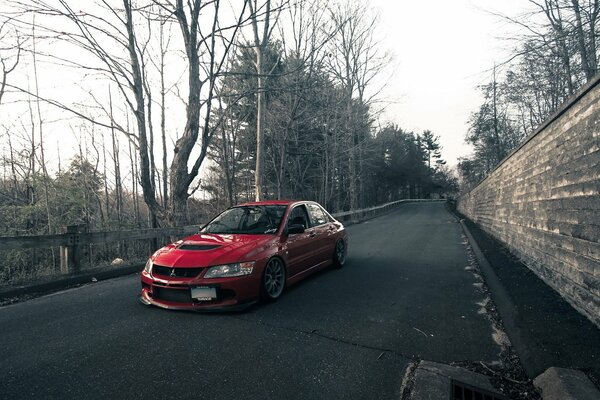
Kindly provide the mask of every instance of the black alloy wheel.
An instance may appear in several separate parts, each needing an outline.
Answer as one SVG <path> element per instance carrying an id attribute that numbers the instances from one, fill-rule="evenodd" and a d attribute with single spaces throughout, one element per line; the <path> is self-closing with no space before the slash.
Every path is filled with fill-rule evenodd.
<path id="1" fill-rule="evenodd" d="M 274 257 L 269 260 L 266 266 L 263 274 L 261 291 L 263 299 L 269 301 L 273 301 L 279 298 L 282 294 L 285 287 L 285 278 L 286 274 L 285 267 L 281 259 Z"/>
<path id="2" fill-rule="evenodd" d="M 345 243 L 343 239 L 339 239 L 336 243 L 334 257 L 334 263 L 335 267 L 340 268 L 343 266 L 346 260 L 346 247 Z"/>

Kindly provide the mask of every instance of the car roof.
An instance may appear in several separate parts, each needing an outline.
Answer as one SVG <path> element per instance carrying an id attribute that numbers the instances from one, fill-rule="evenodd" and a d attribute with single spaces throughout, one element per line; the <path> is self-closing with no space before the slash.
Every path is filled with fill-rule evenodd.
<path id="1" fill-rule="evenodd" d="M 257 206 L 276 205 L 286 205 L 297 202 L 298 201 L 292 200 L 266 200 L 268 201 L 250 202 L 249 202 L 237 205 L 240 206 Z"/>

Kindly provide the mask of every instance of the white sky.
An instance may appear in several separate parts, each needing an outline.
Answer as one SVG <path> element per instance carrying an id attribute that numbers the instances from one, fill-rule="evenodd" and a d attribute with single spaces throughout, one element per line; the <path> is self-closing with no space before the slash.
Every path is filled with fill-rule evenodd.
<path id="1" fill-rule="evenodd" d="M 494 11 L 509 15 L 515 15 L 528 8 L 529 3 L 525 0 L 372 0 L 373 7 L 380 10 L 380 33 L 383 37 L 382 44 L 393 52 L 395 57 L 395 70 L 383 93 L 385 98 L 394 102 L 387 106 L 382 122 L 396 122 L 401 128 L 418 132 L 429 129 L 440 137 L 443 158 L 447 160 L 449 165 L 455 165 L 458 157 L 468 155 L 471 150 L 464 142 L 469 117 L 480 105 L 482 99 L 476 86 L 489 82 L 494 63 L 500 63 L 508 58 L 508 45 L 502 38 L 515 28 L 487 11 Z"/>

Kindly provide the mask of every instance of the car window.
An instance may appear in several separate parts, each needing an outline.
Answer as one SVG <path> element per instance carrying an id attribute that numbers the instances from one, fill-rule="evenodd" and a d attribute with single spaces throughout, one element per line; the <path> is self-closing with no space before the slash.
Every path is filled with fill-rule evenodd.
<path id="1" fill-rule="evenodd" d="M 239 206 L 226 210 L 218 216 L 201 230 L 203 233 L 226 234 L 272 234 L 277 231 L 281 220 L 285 211 L 285 206 L 274 205 L 276 206 Z"/>
<path id="2" fill-rule="evenodd" d="M 306 230 L 306 228 L 310 227 L 310 221 L 306 209 L 304 205 L 301 205 L 294 207 L 289 215 L 288 220 L 288 226 L 296 224 L 302 224 Z"/>
<path id="3" fill-rule="evenodd" d="M 308 204 L 307 206 L 311 220 L 311 222 L 313 226 L 317 226 L 325 224 L 329 222 L 329 219 L 323 210 L 318 205 L 314 204 Z"/>

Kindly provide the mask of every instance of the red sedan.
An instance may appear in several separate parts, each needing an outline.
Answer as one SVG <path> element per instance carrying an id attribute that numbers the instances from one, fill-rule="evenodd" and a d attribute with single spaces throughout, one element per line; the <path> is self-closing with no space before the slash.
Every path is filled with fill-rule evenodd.
<path id="1" fill-rule="evenodd" d="M 347 246 L 345 227 L 318 204 L 310 201 L 264 201 L 244 204 L 227 209 L 202 228 L 198 233 L 161 248 L 150 257 L 141 275 L 142 289 L 140 299 L 141 303 L 172 309 L 214 310 L 228 308 L 242 308 L 259 300 L 273 301 L 281 296 L 285 288 L 330 265 L 341 267 L 345 262 Z"/>

